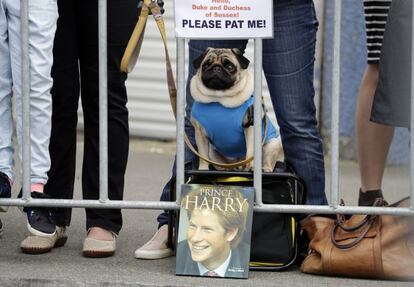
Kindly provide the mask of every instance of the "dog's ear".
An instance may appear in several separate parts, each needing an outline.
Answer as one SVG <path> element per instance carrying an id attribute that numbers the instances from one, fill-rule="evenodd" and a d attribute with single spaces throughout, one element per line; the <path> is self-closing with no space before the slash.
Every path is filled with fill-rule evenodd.
<path id="1" fill-rule="evenodd" d="M 207 54 L 207 53 L 213 48 L 209 47 L 204 51 L 205 52 L 194 60 L 193 61 L 193 67 L 197 69 L 200 67 L 203 60 Z"/>
<path id="2" fill-rule="evenodd" d="M 247 58 L 243 56 L 243 52 L 240 49 L 236 48 L 231 49 L 231 50 L 236 57 L 239 62 L 242 69 L 247 69 L 247 66 L 248 68 L 250 62 Z"/>

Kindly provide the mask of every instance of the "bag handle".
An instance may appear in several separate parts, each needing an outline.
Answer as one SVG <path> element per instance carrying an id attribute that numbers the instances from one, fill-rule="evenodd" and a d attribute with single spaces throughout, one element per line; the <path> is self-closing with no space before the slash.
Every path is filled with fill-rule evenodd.
<path id="1" fill-rule="evenodd" d="M 337 219 L 335 222 L 331 232 L 331 241 L 334 246 L 340 249 L 348 249 L 353 247 L 360 243 L 368 233 L 371 228 L 376 221 L 378 221 L 379 215 L 367 215 L 359 222 L 355 225 L 350 227 L 345 226 L 346 219 L 344 215 L 337 215 Z M 336 233 L 339 228 L 346 232 L 353 232 L 364 228 L 358 237 L 353 241 L 349 243 L 345 244 L 341 244 L 336 238 Z M 386 201 L 382 198 L 377 198 L 372 206 L 377 207 L 382 206 L 386 206 Z M 341 200 L 341 205 L 344 205 L 343 200 Z"/>
<path id="2" fill-rule="evenodd" d="M 361 242 L 368 233 L 373 224 L 376 220 L 379 217 L 375 216 L 374 216 L 369 218 L 369 220 L 365 222 L 366 223 L 360 227 L 366 226 L 365 227 L 365 228 L 361 234 L 353 241 L 349 243 L 345 244 L 342 244 L 337 241 L 335 235 L 338 228 L 342 228 L 338 221 L 335 221 L 334 227 L 332 228 L 331 237 L 331 241 L 335 247 L 336 247 L 343 250 L 351 248 L 355 246 Z"/>
<path id="3" fill-rule="evenodd" d="M 349 227 L 345 226 L 346 218 L 344 214 L 337 214 L 336 217 L 336 224 L 343 230 L 347 232 L 353 232 L 359 229 L 365 225 L 371 217 L 370 215 L 366 215 L 360 222 L 353 226 Z M 344 201 L 342 198 L 341 201 L 340 205 L 343 206 L 345 205 Z"/>
<path id="4" fill-rule="evenodd" d="M 164 21 L 162 16 L 161 9 L 158 5 L 156 0 L 143 0 L 143 3 L 138 21 L 129 40 L 121 62 L 121 71 L 127 73 L 131 72 L 135 66 L 138 59 L 143 41 L 148 16 L 151 12 L 157 24 L 163 42 L 166 60 L 166 65 L 167 81 L 171 107 L 176 120 L 176 112 L 177 92 L 170 59 L 167 46 L 167 40 Z M 252 161 L 254 158 L 253 156 L 237 162 L 231 163 L 222 163 L 211 160 L 199 154 L 190 141 L 186 133 L 184 131 L 184 140 L 189 149 L 197 156 L 201 159 L 213 165 L 228 169 L 230 169 L 245 165 Z M 263 146 L 266 137 L 267 129 L 267 117 L 265 113 L 264 121 L 264 136 L 262 142 Z"/>

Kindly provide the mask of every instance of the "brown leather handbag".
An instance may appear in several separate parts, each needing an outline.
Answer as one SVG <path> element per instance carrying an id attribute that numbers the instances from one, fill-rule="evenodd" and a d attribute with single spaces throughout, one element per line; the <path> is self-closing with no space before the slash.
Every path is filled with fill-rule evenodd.
<path id="1" fill-rule="evenodd" d="M 339 214 L 336 219 L 322 216 L 309 216 L 301 221 L 301 225 L 310 238 L 309 253 L 301 265 L 301 271 L 305 273 L 336 276 L 401 280 L 414 280 L 414 218 L 410 216 L 370 215 L 354 215 L 349 218 Z M 409 207 L 409 197 L 389 206 L 398 207 Z M 377 199 L 375 206 L 387 206 L 386 201 Z"/>

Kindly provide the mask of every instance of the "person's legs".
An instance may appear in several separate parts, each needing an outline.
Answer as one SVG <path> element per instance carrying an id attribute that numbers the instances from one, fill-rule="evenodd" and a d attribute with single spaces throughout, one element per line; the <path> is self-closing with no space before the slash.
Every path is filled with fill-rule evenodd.
<path id="1" fill-rule="evenodd" d="M 305 181 L 307 191 L 306 204 L 313 204 L 322 205 L 327 204 L 324 188 L 324 163 L 322 142 L 318 129 L 314 99 L 314 88 L 313 84 L 316 35 L 318 25 L 312 0 L 299 0 L 295 1 L 285 0 L 274 1 L 274 38 L 263 41 L 263 67 L 280 129 L 286 160 L 294 169 L 298 175 Z"/>
<path id="2" fill-rule="evenodd" d="M 58 0 L 59 19 L 58 19 L 53 52 L 54 61 L 52 69 L 53 87 L 51 91 L 53 111 L 52 112 L 52 126 L 50 143 L 49 148 L 51 160 L 51 167 L 48 174 L 49 178 L 48 182 L 45 187 L 45 193 L 52 198 L 61 199 L 72 199 L 74 188 L 76 156 L 76 130 L 78 118 L 77 115 L 80 87 L 79 83 L 78 46 L 78 39 L 79 27 L 77 21 L 77 1 Z M 69 226 L 71 219 L 71 208 L 57 208 L 54 213 L 57 226 Z"/>
<path id="3" fill-rule="evenodd" d="M 52 0 L 42 1 L 37 0 L 29 2 L 29 34 L 30 84 L 30 122 L 31 132 L 30 136 L 31 156 L 31 184 L 37 184 L 40 189 L 31 191 L 43 192 L 43 185 L 47 182 L 48 178 L 47 173 L 50 169 L 49 144 L 51 125 L 52 102 L 50 91 L 53 82 L 51 76 L 53 41 L 56 29 L 56 22 L 58 16 L 56 2 Z M 22 158 L 22 132 L 21 73 L 20 24 L 19 3 L 15 1 L 8 1 L 9 33 L 9 40 L 10 40 L 13 83 L 16 94 L 16 115 L 17 123 L 16 127 L 19 144 L 20 161 Z"/>
<path id="4" fill-rule="evenodd" d="M 367 191 L 375 197 L 379 196 L 382 184 L 382 180 L 388 151 L 393 137 L 394 127 L 375 123 L 370 121 L 370 117 L 372 108 L 373 101 L 378 82 L 379 74 L 378 64 L 368 64 L 363 78 L 361 83 L 357 106 L 356 117 L 356 129 L 357 155 L 360 169 L 361 185 L 359 203 L 364 205 L 364 201 L 373 201 L 375 198 L 368 194 Z"/>
<path id="5" fill-rule="evenodd" d="M 108 4 L 108 118 L 109 196 L 110 200 L 123 200 L 124 178 L 128 154 L 129 138 L 127 100 L 125 81 L 128 76 L 120 71 L 120 62 L 124 51 L 137 19 L 137 4 L 128 0 L 110 0 Z M 84 199 L 99 199 L 99 92 L 98 27 L 98 1 L 82 1 L 80 12 L 82 31 L 80 54 L 82 93 L 82 105 L 84 113 L 85 132 L 83 170 L 82 178 Z M 122 225 L 121 209 L 95 209 L 87 208 L 86 212 L 87 218 L 86 227 L 89 231 L 88 238 L 99 240 L 113 241 L 113 233 L 118 234 Z"/>
<path id="6" fill-rule="evenodd" d="M 30 164 L 32 197 L 44 199 L 43 188 L 48 179 L 47 173 L 50 168 L 49 146 L 51 123 L 52 102 L 50 91 L 52 85 L 51 70 L 53 60 L 52 55 L 53 41 L 56 28 L 56 22 L 58 16 L 56 2 L 52 0 L 44 1 L 35 0 L 29 3 L 29 34 L 30 88 L 29 92 L 30 102 L 30 147 L 31 155 Z M 23 137 L 22 86 L 21 63 L 20 3 L 15 1 L 6 1 L 8 11 L 7 15 L 9 23 L 9 30 L 10 56 L 12 67 L 13 84 L 16 96 L 16 129 L 19 146 L 19 158 L 22 163 Z M 24 209 L 27 213 L 28 229 L 34 236 L 54 237 L 56 228 L 50 210 L 46 208 L 29 207 Z M 22 168 L 20 174 L 22 175 Z"/>
<path id="7" fill-rule="evenodd" d="M 393 127 L 375 123 L 370 121 L 371 114 L 375 95 L 379 81 L 379 63 L 382 51 L 382 43 L 388 19 L 388 14 L 392 1 L 383 1 L 379 10 L 376 1 L 370 0 L 364 0 L 364 10 L 366 31 L 367 51 L 367 59 L 368 65 L 361 83 L 359 93 L 355 120 L 356 124 L 357 157 L 359 162 L 361 185 L 359 193 L 358 205 L 372 205 L 377 197 L 383 197 L 381 189 L 383 175 L 388 152 L 392 139 L 394 131 Z"/>

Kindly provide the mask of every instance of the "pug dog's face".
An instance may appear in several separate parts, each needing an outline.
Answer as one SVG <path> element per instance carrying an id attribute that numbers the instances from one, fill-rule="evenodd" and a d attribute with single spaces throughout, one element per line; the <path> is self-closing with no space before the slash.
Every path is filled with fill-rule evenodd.
<path id="1" fill-rule="evenodd" d="M 213 90 L 225 90 L 232 87 L 238 79 L 241 71 L 247 69 L 249 64 L 249 60 L 243 56 L 243 52 L 238 49 L 212 48 L 207 48 L 203 54 L 193 62 L 194 67 L 199 70 L 201 80 L 204 86 Z"/>

